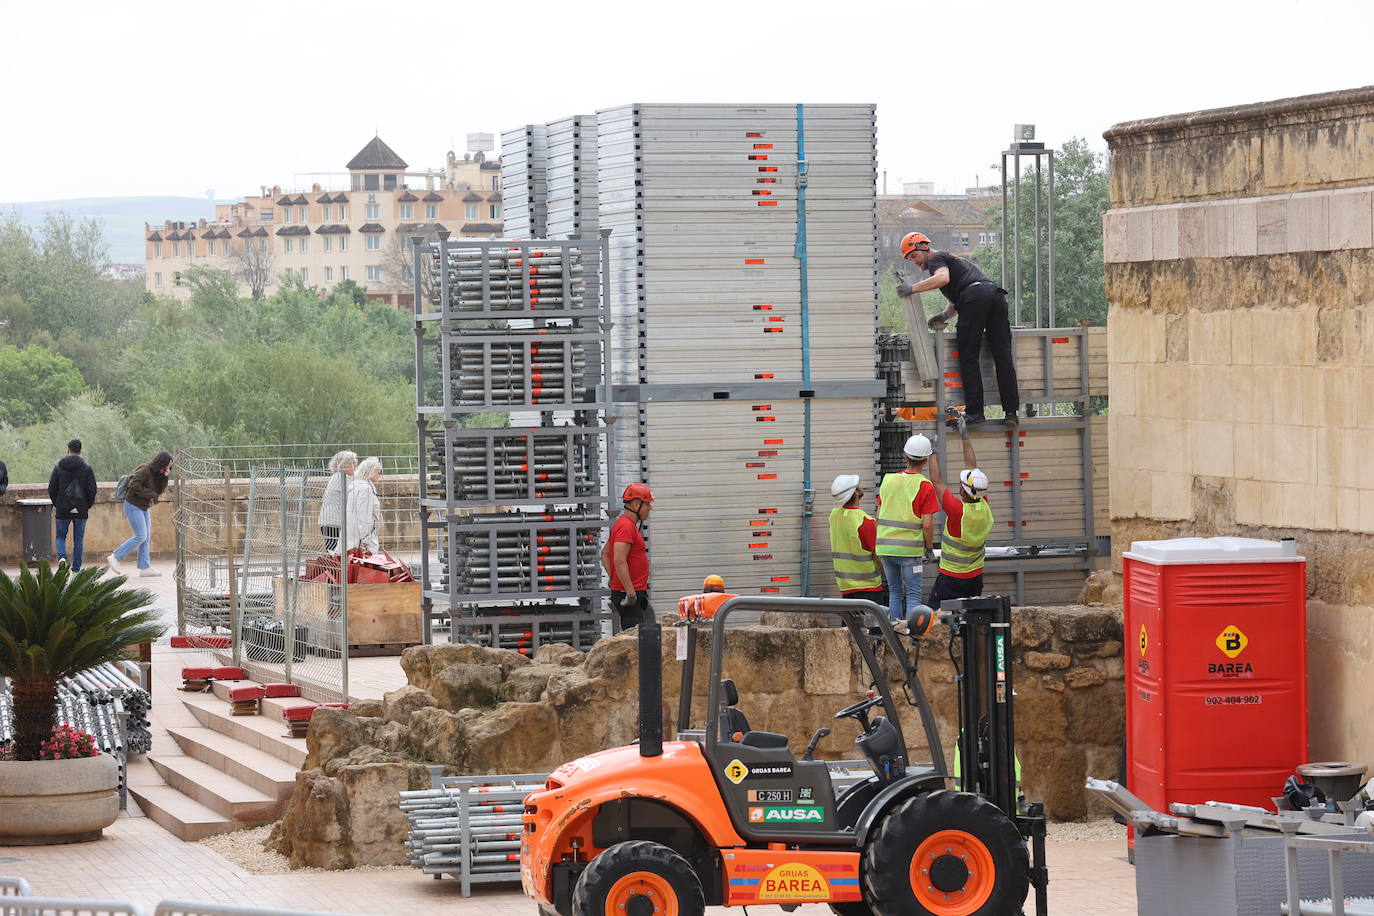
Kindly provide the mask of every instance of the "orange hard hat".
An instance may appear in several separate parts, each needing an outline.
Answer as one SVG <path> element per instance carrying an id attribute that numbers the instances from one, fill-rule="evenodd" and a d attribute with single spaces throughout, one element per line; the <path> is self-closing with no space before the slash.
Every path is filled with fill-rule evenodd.
<path id="1" fill-rule="evenodd" d="M 622 496 L 622 501 L 627 502 L 631 500 L 638 499 L 650 503 L 654 501 L 653 495 L 649 487 L 645 484 L 636 482 L 628 485 L 625 489 Z"/>
<path id="2" fill-rule="evenodd" d="M 723 592 L 725 588 L 725 582 L 722 576 L 713 574 L 706 577 L 702 587 L 704 592 L 718 591 Z"/>
<path id="3" fill-rule="evenodd" d="M 912 251 L 919 250 L 924 250 L 929 251 L 931 242 L 929 238 L 920 232 L 910 232 L 904 236 L 900 244 L 900 249 L 901 257 L 905 259 Z"/>

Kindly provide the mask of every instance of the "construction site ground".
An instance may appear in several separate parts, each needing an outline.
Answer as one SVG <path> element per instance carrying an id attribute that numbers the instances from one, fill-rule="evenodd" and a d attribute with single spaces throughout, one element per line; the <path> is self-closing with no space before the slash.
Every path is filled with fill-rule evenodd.
<path id="1" fill-rule="evenodd" d="M 436 880 L 409 867 L 359 869 L 350 871 L 285 870 L 285 860 L 247 847 L 251 836 L 224 835 L 199 843 L 184 842 L 144 815 L 131 797 L 129 808 L 98 842 L 60 846 L 0 848 L 0 875 L 22 876 L 43 896 L 127 899 L 151 907 L 160 900 L 169 899 L 360 914 L 395 914 L 441 904 L 447 912 L 482 914 L 531 914 L 535 909 L 515 886 L 475 886 L 471 897 L 462 898 L 456 880 Z M 1087 839 L 1075 838 L 1074 825 L 1055 825 L 1048 846 L 1051 911 L 1061 914 L 1136 914 L 1134 870 L 1127 862 L 1124 835 L 1102 840 L 1102 830 L 1089 831 Z M 154 750 L 172 744 L 165 726 L 185 714 L 177 687 L 185 653 L 162 644 L 154 648 L 152 726 Z M 396 657 L 350 659 L 350 693 L 354 699 L 374 698 L 407 682 Z M 130 578 L 135 585 L 151 589 L 170 630 L 175 630 L 175 582 L 171 560 L 153 562 L 160 578 Z M 149 767 L 135 759 L 130 769 L 131 785 L 143 778 L 156 778 Z M 830 913 L 825 905 L 803 905 L 797 912 L 809 916 Z M 750 914 L 781 914 L 779 907 L 750 907 Z M 712 907 L 711 914 L 738 911 Z M 215 848 L 230 850 L 229 858 Z"/>

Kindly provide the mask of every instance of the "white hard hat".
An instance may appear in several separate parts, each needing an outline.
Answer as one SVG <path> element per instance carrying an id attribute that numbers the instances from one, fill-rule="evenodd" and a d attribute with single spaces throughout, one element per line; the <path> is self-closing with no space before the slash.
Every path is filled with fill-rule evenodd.
<path id="1" fill-rule="evenodd" d="M 972 497 L 977 497 L 986 492 L 989 487 L 989 480 L 986 474 L 979 468 L 961 470 L 960 475 L 960 481 L 965 491 Z"/>
<path id="2" fill-rule="evenodd" d="M 922 434 L 917 434 L 908 438 L 903 448 L 903 452 L 906 457 L 917 460 L 927 458 L 932 454 L 933 450 L 930 439 Z"/>
<path id="3" fill-rule="evenodd" d="M 833 480 L 831 488 L 832 497 L 841 502 L 847 502 L 854 492 L 859 487 L 860 479 L 858 475 L 850 474 L 841 474 Z"/>

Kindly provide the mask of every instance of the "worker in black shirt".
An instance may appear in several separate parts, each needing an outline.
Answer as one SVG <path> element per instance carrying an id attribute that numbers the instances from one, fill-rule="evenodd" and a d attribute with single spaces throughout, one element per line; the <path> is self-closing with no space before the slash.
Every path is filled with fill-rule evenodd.
<path id="1" fill-rule="evenodd" d="M 1006 291 L 998 287 L 973 263 L 945 251 L 931 250 L 929 238 L 918 232 L 910 232 L 901 241 L 901 256 L 930 275 L 914 285 L 902 282 L 896 290 L 903 296 L 939 289 L 950 304 L 944 312 L 929 319 L 931 327 L 958 314 L 956 333 L 960 370 L 964 391 L 966 422 L 971 425 L 984 422 L 984 395 L 979 361 L 983 336 L 986 331 L 994 362 L 1001 403 L 1009 426 L 1019 422 L 1019 394 L 1013 357 Z"/>

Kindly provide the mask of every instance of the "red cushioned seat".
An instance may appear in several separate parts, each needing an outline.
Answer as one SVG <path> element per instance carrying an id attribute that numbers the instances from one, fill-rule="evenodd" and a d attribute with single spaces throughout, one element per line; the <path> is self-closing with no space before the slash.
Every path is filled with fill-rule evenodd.
<path id="1" fill-rule="evenodd" d="M 283 719 L 288 722 L 302 722 L 309 721 L 316 706 L 312 705 L 305 706 L 296 706 L 283 708 L 282 713 Z"/>
<path id="2" fill-rule="evenodd" d="M 234 666 L 224 666 L 213 669 L 212 678 L 219 680 L 240 680 L 247 679 L 247 673 L 245 668 Z"/>
<path id="3" fill-rule="evenodd" d="M 247 686 L 231 689 L 228 695 L 230 702 L 254 702 L 262 699 L 267 694 L 262 686 Z"/>
<path id="4" fill-rule="evenodd" d="M 275 683 L 263 685 L 263 689 L 266 691 L 265 696 L 271 698 L 281 698 L 298 697 L 302 694 L 300 689 L 297 685 L 291 684 Z"/>
<path id="5" fill-rule="evenodd" d="M 182 667 L 181 675 L 184 680 L 199 680 L 214 678 L 214 669 L 207 667 Z"/>
<path id="6" fill-rule="evenodd" d="M 323 703 L 319 705 L 331 708 L 336 708 L 349 709 L 349 704 L 347 703 Z"/>

